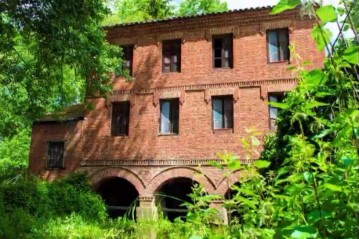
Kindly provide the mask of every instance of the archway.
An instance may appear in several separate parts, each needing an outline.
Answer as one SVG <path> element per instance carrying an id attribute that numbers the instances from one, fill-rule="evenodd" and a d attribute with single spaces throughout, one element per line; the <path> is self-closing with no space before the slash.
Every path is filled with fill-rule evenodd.
<path id="1" fill-rule="evenodd" d="M 227 210 L 228 222 L 231 223 L 242 223 L 243 221 L 243 216 L 240 211 L 240 208 L 238 208 L 237 201 L 233 198 L 238 194 L 238 190 L 235 189 L 240 187 L 240 183 L 238 182 L 237 182 L 228 189 L 224 196 L 225 196 L 225 200 L 233 200 L 233 203 L 228 204 L 233 206 L 231 206 L 226 208 Z"/>
<path id="2" fill-rule="evenodd" d="M 123 217 L 127 217 L 132 219 L 136 219 L 136 208 L 138 205 L 138 198 L 139 194 L 134 185 L 125 179 L 117 177 L 112 177 L 104 180 L 100 182 L 96 190 L 104 200 L 107 207 L 108 213 L 111 218 Z"/>
<path id="3" fill-rule="evenodd" d="M 165 217 L 167 217 L 170 221 L 174 221 L 174 219 L 179 217 L 184 220 L 187 213 L 187 208 L 181 204 L 185 202 L 193 202 L 189 195 L 192 191 L 193 186 L 198 183 L 189 178 L 182 177 L 173 178 L 168 180 L 159 187 L 155 194 L 156 198 L 156 203 L 162 211 Z"/>

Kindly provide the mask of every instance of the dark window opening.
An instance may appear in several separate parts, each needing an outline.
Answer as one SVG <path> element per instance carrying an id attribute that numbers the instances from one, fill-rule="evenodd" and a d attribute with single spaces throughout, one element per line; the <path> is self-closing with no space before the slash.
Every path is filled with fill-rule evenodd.
<path id="1" fill-rule="evenodd" d="M 181 40 L 166 40 L 168 41 L 163 41 L 162 48 L 162 56 L 163 60 L 162 64 L 163 66 L 162 71 L 165 72 L 180 72 L 181 70 Z"/>
<path id="2" fill-rule="evenodd" d="M 276 127 L 276 122 L 278 115 L 279 109 L 276 107 L 269 105 L 269 128 L 273 130 L 275 130 L 277 126 Z M 278 92 L 274 93 L 270 93 L 268 96 L 269 103 L 270 102 L 275 102 L 282 103 L 284 98 L 284 93 L 282 92 Z"/>
<path id="3" fill-rule="evenodd" d="M 197 183 L 191 179 L 187 178 L 176 178 L 170 180 L 163 185 L 158 191 L 156 195 L 156 202 L 163 212 L 164 216 L 168 218 L 172 222 L 179 217 L 184 220 L 186 216 L 188 211 L 186 207 L 182 204 L 185 202 L 193 203 L 192 199 L 189 196 L 190 193 L 192 193 L 192 187 Z"/>
<path id="4" fill-rule="evenodd" d="M 131 76 L 132 76 L 133 68 L 133 45 L 124 45 L 126 46 L 122 46 L 123 58 L 123 70 L 128 72 L 128 75 Z"/>
<path id="5" fill-rule="evenodd" d="M 124 102 L 112 103 L 112 120 L 111 131 L 113 136 L 123 136 L 128 135 L 129 129 L 129 121 L 130 107 L 130 103 L 128 101 Z"/>
<path id="6" fill-rule="evenodd" d="M 160 129 L 159 129 L 161 134 L 178 134 L 179 130 L 179 99 L 177 98 L 175 99 L 170 99 L 160 100 Z"/>
<path id="7" fill-rule="evenodd" d="M 106 180 L 100 184 L 96 191 L 102 198 L 106 204 L 109 217 L 113 218 L 122 217 L 126 217 L 132 219 L 136 219 L 136 208 L 139 205 L 138 198 L 139 195 L 136 189 L 131 183 L 124 179 L 120 178 L 111 178 Z"/>
<path id="8" fill-rule="evenodd" d="M 278 29 L 274 30 L 268 30 L 267 33 L 267 46 L 268 58 L 268 62 L 278 62 L 289 61 L 289 38 L 288 29 Z"/>
<path id="9" fill-rule="evenodd" d="M 217 97 L 212 97 L 212 114 L 213 128 L 214 130 L 219 129 L 232 129 L 233 127 L 233 97 L 231 96 L 215 96 Z"/>
<path id="10" fill-rule="evenodd" d="M 242 224 L 244 221 L 243 214 L 243 210 L 245 210 L 245 209 L 240 207 L 240 202 L 236 201 L 235 199 L 236 197 L 234 196 L 238 195 L 238 190 L 236 190 L 236 188 L 240 188 L 240 183 L 237 183 L 234 185 L 229 189 L 228 190 L 225 195 L 225 200 L 230 203 L 228 203 L 224 206 L 227 210 L 228 222 L 231 224 Z"/>
<path id="11" fill-rule="evenodd" d="M 213 52 L 213 67 L 216 68 L 233 68 L 233 39 L 232 34 L 227 34 L 229 35 L 225 35 L 215 36 L 213 38 L 212 44 Z"/>
<path id="12" fill-rule="evenodd" d="M 64 142 L 48 142 L 47 153 L 47 167 L 50 168 L 64 168 Z"/>

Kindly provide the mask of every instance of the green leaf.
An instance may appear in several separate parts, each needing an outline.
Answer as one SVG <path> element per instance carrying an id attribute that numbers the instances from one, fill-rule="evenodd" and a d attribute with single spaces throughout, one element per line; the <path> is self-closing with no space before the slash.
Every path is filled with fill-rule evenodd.
<path id="1" fill-rule="evenodd" d="M 188 239 L 203 239 L 203 237 L 201 236 L 193 235 Z"/>
<path id="2" fill-rule="evenodd" d="M 325 218 L 325 217 L 329 216 L 329 213 L 325 212 L 327 211 L 320 210 L 322 211 L 318 210 L 315 210 L 307 214 L 307 217 L 310 223 L 314 223 L 320 219 L 321 219 L 321 217 Z"/>
<path id="3" fill-rule="evenodd" d="M 270 164 L 270 163 L 269 161 L 261 160 L 256 160 L 254 163 L 255 167 L 259 168 L 257 169 L 268 168 Z"/>
<path id="4" fill-rule="evenodd" d="M 295 227 L 293 233 L 291 234 L 291 238 L 299 239 L 314 238 L 316 237 L 316 231 L 313 227 L 309 226 L 297 226 L 299 227 Z"/>
<path id="5" fill-rule="evenodd" d="M 343 189 L 339 186 L 333 184 L 327 183 L 326 182 L 323 186 L 328 189 L 332 191 L 341 192 L 342 190 Z"/>
<path id="6" fill-rule="evenodd" d="M 222 164 L 220 162 L 214 161 L 210 161 L 209 164 L 211 166 L 219 169 L 223 169 L 224 168 Z"/>
<path id="7" fill-rule="evenodd" d="M 278 4 L 273 8 L 270 14 L 278 14 L 284 11 L 293 9 L 298 6 L 301 2 L 300 0 L 280 0 Z"/>
<path id="8" fill-rule="evenodd" d="M 323 71 L 318 69 L 316 69 L 311 71 L 305 76 L 304 81 L 305 85 L 318 86 L 326 79 L 326 77 Z"/>
<path id="9" fill-rule="evenodd" d="M 288 104 L 284 103 L 274 102 L 269 102 L 268 104 L 272 106 L 280 109 L 284 109 L 285 110 L 290 108 Z"/>
<path id="10" fill-rule="evenodd" d="M 313 181 L 313 177 L 312 173 L 308 172 L 304 172 L 303 175 L 305 180 L 309 183 L 311 183 Z"/>
<path id="11" fill-rule="evenodd" d="M 359 64 L 359 46 L 352 46 L 350 47 L 344 51 L 343 56 L 344 60 L 348 61 L 350 63 L 355 64 Z"/>
<path id="12" fill-rule="evenodd" d="M 232 160 L 227 164 L 229 165 L 227 165 L 230 170 L 234 171 L 240 169 L 241 165 L 241 164 L 239 160 Z"/>
<path id="13" fill-rule="evenodd" d="M 327 29 L 325 29 L 318 25 L 314 27 L 311 33 L 313 39 L 316 43 L 317 49 L 320 51 L 324 50 L 325 46 L 330 42 L 330 37 L 331 39 L 332 33 Z"/>
<path id="14" fill-rule="evenodd" d="M 359 128 L 354 128 L 354 134 L 357 140 L 358 138 L 359 140 Z"/>
<path id="15" fill-rule="evenodd" d="M 316 101 L 311 101 L 313 102 L 307 102 L 309 103 L 305 104 L 305 108 L 308 109 L 310 109 L 322 106 L 326 106 L 329 104 L 325 103 Z"/>
<path id="16" fill-rule="evenodd" d="M 337 15 L 335 10 L 333 6 L 331 5 L 326 5 L 328 6 L 323 6 L 316 10 L 316 13 L 317 15 L 320 19 L 323 24 L 330 22 L 335 22 L 337 19 Z"/>

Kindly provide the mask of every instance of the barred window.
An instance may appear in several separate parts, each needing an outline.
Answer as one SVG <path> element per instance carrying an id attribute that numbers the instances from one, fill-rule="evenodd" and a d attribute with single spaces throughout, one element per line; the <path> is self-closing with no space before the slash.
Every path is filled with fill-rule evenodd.
<path id="1" fill-rule="evenodd" d="M 64 168 L 64 142 L 62 141 L 58 141 L 60 142 L 48 142 L 47 149 L 47 167 L 50 168 Z"/>

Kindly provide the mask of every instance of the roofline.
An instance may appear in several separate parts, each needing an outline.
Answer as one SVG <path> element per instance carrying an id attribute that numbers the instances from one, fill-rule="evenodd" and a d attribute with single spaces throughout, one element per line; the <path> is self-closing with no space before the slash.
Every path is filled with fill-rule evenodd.
<path id="1" fill-rule="evenodd" d="M 51 124 L 58 124 L 70 122 L 76 121 L 80 121 L 85 120 L 85 117 L 78 117 L 76 118 L 66 119 L 60 120 L 62 119 L 54 120 L 37 120 L 33 121 L 33 125 Z"/>
<path id="2" fill-rule="evenodd" d="M 141 25 L 148 25 L 152 24 L 163 23 L 179 20 L 185 20 L 189 19 L 205 17 L 210 16 L 224 15 L 232 13 L 248 12 L 252 11 L 267 10 L 272 9 L 274 5 L 268 5 L 266 6 L 265 6 L 253 8 L 235 9 L 221 12 L 209 13 L 200 14 L 187 16 L 177 16 L 159 20 L 152 20 L 136 22 L 124 23 L 117 24 L 110 26 L 106 26 L 102 27 L 105 29 L 109 29 L 121 27 L 125 27 Z"/>

